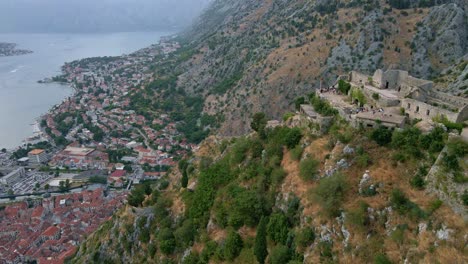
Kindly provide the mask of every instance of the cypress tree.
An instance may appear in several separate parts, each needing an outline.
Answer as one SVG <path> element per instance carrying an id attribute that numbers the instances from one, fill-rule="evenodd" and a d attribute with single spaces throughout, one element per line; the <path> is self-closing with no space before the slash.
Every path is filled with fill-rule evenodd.
<path id="1" fill-rule="evenodd" d="M 267 247 L 267 238 L 266 240 L 267 232 L 267 218 L 263 217 L 262 217 L 259 224 L 257 228 L 257 232 L 255 242 L 254 249 L 254 253 L 257 259 L 260 264 L 264 264 L 266 258 L 268 254 Z"/>
<path id="2" fill-rule="evenodd" d="M 182 173 L 182 175 L 181 184 L 183 188 L 186 188 L 188 184 L 188 176 L 186 171 L 184 170 Z"/>

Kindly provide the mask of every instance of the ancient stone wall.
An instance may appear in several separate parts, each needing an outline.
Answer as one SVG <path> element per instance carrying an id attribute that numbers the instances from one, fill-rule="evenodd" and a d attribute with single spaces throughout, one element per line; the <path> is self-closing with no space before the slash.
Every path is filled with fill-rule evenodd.
<path id="1" fill-rule="evenodd" d="M 367 99 L 369 107 L 371 105 L 370 102 L 374 102 L 376 106 L 381 107 L 389 107 L 396 106 L 400 105 L 400 100 L 398 99 L 391 98 L 385 97 L 379 94 L 379 98 L 380 99 L 376 100 L 371 96 L 376 92 L 370 89 L 369 89 L 365 86 L 362 90 Z"/>
<path id="2" fill-rule="evenodd" d="M 383 88 L 385 85 L 385 83 L 383 83 L 383 74 L 384 74 L 382 70 L 381 69 L 377 69 L 379 70 L 376 70 L 372 78 L 373 78 L 374 86 L 378 88 Z"/>
<path id="3" fill-rule="evenodd" d="M 464 98 L 460 97 L 453 96 L 448 94 L 437 92 L 432 92 L 431 91 L 430 96 L 436 99 L 440 100 L 440 101 L 452 106 L 455 106 L 460 109 L 468 105 L 468 100 Z"/>
<path id="4" fill-rule="evenodd" d="M 406 80 L 403 82 L 407 84 L 406 85 L 410 86 L 419 87 L 424 89 L 429 90 L 433 88 L 433 82 L 431 81 L 421 79 L 413 77 L 414 76 L 407 76 Z"/>
<path id="5" fill-rule="evenodd" d="M 383 81 L 383 86 L 382 88 L 386 89 L 399 90 L 401 86 L 405 83 L 406 78 L 408 77 L 408 73 L 404 71 L 394 70 L 389 70 L 384 73 L 382 83 Z"/>
<path id="6" fill-rule="evenodd" d="M 405 111 L 411 119 L 418 118 L 424 120 L 431 120 L 435 117 L 439 116 L 444 115 L 452 122 L 456 122 L 458 118 L 458 113 L 455 113 L 448 110 L 439 108 L 413 99 L 406 98 L 402 100 L 401 106 L 405 109 Z"/>
<path id="7" fill-rule="evenodd" d="M 457 122 L 461 123 L 467 121 L 468 119 L 468 105 L 467 105 L 461 109 L 458 115 L 458 117 L 456 121 Z"/>
<path id="8" fill-rule="evenodd" d="M 351 75 L 350 81 L 357 85 L 363 85 L 368 82 L 368 79 L 370 76 L 354 71 L 352 71 L 350 75 Z"/>

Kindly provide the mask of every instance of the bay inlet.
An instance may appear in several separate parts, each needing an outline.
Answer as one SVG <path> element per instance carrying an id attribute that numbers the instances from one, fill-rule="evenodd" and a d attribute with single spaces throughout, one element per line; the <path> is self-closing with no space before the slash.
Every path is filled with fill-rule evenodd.
<path id="1" fill-rule="evenodd" d="M 34 53 L 18 56 L 0 57 L 0 148 L 13 148 L 21 145 L 24 139 L 33 135 L 33 125 L 36 119 L 45 113 L 52 107 L 72 95 L 73 91 L 69 86 L 53 83 L 42 84 L 37 81 L 54 76 L 59 75 L 61 66 L 66 62 L 89 57 L 114 56 L 130 53 L 159 42 L 160 37 L 172 34 L 174 32 L 126 32 L 122 33 L 96 34 L 0 34 L 0 42 L 18 43 L 18 48 L 30 50 Z"/>

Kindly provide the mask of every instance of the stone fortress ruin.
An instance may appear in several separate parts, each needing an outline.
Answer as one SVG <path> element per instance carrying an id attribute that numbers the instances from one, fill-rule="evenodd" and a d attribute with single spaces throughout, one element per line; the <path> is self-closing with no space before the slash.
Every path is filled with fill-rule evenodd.
<path id="1" fill-rule="evenodd" d="M 373 108 L 381 108 L 398 107 L 404 111 L 405 115 L 411 119 L 421 119 L 427 121 L 431 121 L 435 118 L 445 116 L 449 121 L 460 123 L 465 122 L 468 118 L 468 99 L 462 98 L 439 92 L 434 89 L 434 83 L 431 81 L 420 79 L 410 76 L 407 71 L 397 70 L 386 70 L 388 71 L 377 70 L 372 77 L 355 71 L 350 72 L 348 76 L 341 76 L 338 78 L 349 82 L 354 89 L 360 89 L 366 97 L 367 101 L 367 105 Z"/>

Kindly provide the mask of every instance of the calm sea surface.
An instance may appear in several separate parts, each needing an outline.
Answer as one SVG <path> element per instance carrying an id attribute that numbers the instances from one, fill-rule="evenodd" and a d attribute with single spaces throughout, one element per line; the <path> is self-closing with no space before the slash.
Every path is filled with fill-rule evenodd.
<path id="1" fill-rule="evenodd" d="M 161 36 L 170 35 L 172 32 L 133 32 L 129 33 L 95 34 L 0 34 L 0 42 L 10 42 L 18 44 L 18 48 L 31 50 L 35 53 L 20 56 L 6 57 L 0 57 L 0 148 L 12 148 L 22 144 L 23 140 L 33 134 L 32 125 L 37 117 L 48 111 L 51 107 L 71 95 L 72 91 L 69 87 L 57 84 L 40 84 L 36 81 L 60 74 L 60 67 L 66 62 L 88 57 L 103 56 L 113 56 L 130 53 L 158 42 Z"/>

